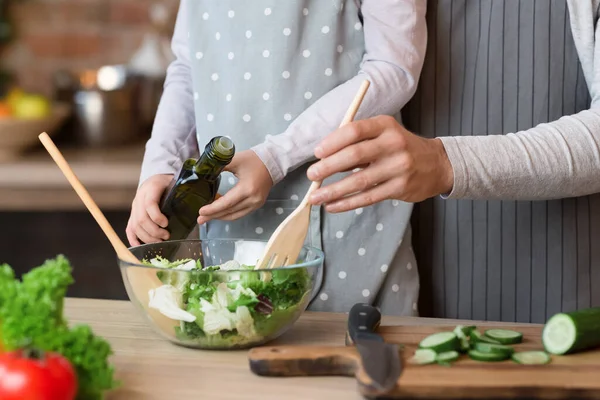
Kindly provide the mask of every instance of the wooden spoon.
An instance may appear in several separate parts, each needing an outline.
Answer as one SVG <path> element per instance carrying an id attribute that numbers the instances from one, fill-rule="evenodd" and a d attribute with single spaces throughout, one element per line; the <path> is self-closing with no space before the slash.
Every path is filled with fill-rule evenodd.
<path id="1" fill-rule="evenodd" d="M 322 181 L 314 181 L 310 187 L 300 205 L 280 224 L 271 237 L 266 246 L 264 254 L 257 264 L 255 269 L 270 269 L 288 265 L 295 263 L 303 246 L 309 226 L 311 205 L 308 201 L 311 194 L 321 186 Z M 340 126 L 341 127 L 352 122 L 363 100 L 370 85 L 369 81 L 365 79 L 348 110 Z"/>
<path id="2" fill-rule="evenodd" d="M 131 252 L 118 236 L 100 209 L 75 174 L 61 153 L 47 133 L 45 132 L 39 135 L 39 139 L 96 221 L 110 242 L 114 249 L 120 259 L 135 265 L 141 265 L 141 263 Z M 175 337 L 175 332 L 174 328 L 179 325 L 179 321 L 171 319 L 163 315 L 159 311 L 148 307 L 149 297 L 149 291 L 163 285 L 156 275 L 156 270 L 151 268 L 135 267 L 128 267 L 126 270 L 130 285 L 134 293 L 135 298 L 139 301 L 149 317 L 159 328 L 163 333 Z"/>

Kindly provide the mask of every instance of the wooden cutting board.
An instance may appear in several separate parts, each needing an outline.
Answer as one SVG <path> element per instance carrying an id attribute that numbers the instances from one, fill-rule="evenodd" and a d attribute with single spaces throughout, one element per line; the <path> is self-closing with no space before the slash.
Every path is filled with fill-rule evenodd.
<path id="1" fill-rule="evenodd" d="M 478 362 L 470 359 L 465 355 L 450 367 L 437 365 L 414 365 L 407 362 L 423 338 L 433 333 L 453 329 L 448 327 L 424 326 L 381 326 L 378 331 L 388 342 L 404 345 L 401 355 L 404 360 L 404 370 L 394 390 L 386 398 L 468 399 L 481 398 L 587 399 L 600 399 L 600 349 L 567 356 L 553 356 L 550 364 L 535 366 L 520 365 L 509 360 L 502 362 Z M 356 376 L 360 393 L 368 398 L 377 398 L 381 395 L 369 385 L 369 378 L 361 369 L 359 356 L 354 348 L 334 347 L 324 347 L 314 348 L 298 346 L 288 346 L 277 349 L 266 347 L 253 349 L 250 353 L 251 366 L 267 374 L 280 376 L 343 375 Z M 514 345 L 515 351 L 541 350 L 541 327 L 518 327 L 524 335 L 523 344 Z M 506 329 L 516 329 L 507 325 Z"/>

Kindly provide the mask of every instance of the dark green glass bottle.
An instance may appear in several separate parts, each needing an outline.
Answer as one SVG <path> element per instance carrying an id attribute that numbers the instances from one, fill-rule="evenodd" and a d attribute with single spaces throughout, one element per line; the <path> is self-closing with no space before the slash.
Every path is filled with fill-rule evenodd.
<path id="1" fill-rule="evenodd" d="M 161 211 L 168 219 L 167 229 L 170 234 L 170 240 L 176 240 L 187 239 L 194 228 L 197 224 L 198 212 L 200 208 L 214 201 L 218 190 L 222 171 L 231 161 L 235 153 L 234 143 L 227 137 L 220 136 L 214 138 L 207 144 L 203 153 L 198 160 L 188 159 L 183 165 L 178 177 L 175 178 L 166 192 L 161 203 Z"/>

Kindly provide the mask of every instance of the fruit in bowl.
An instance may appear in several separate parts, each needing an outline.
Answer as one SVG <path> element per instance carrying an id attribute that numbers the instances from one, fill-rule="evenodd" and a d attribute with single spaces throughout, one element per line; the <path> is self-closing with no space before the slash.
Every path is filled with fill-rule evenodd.
<path id="1" fill-rule="evenodd" d="M 302 250 L 296 264 L 281 268 L 268 270 L 254 270 L 254 264 L 260 257 L 266 242 L 257 241 L 212 239 L 171 241 L 139 246 L 129 249 L 142 263 L 132 264 L 119 259 L 121 271 L 129 297 L 148 318 L 155 330 L 174 343 L 189 347 L 218 350 L 247 348 L 263 344 L 278 337 L 288 330 L 306 309 L 314 293 L 316 279 L 321 274 L 323 263 L 323 253 L 318 249 L 306 246 Z M 151 287 L 139 287 L 141 280 L 131 279 L 142 274 L 150 274 L 155 278 Z M 160 313 L 162 322 L 155 316 Z M 171 322 L 165 324 L 164 317 Z"/>
<path id="2" fill-rule="evenodd" d="M 13 88 L 7 95 L 0 104 L 0 117 L 11 117 L 17 119 L 43 119 L 49 117 L 52 113 L 52 102 L 46 97 L 37 93 L 31 93 L 25 92 L 21 89 L 17 88 Z"/>
<path id="3" fill-rule="evenodd" d="M 71 115 L 71 106 L 67 103 L 52 103 L 50 99 L 35 93 L 28 93 L 18 88 L 13 88 L 6 97 L 0 100 L 0 161 L 6 161 L 16 158 L 24 151 L 38 143 L 38 135 L 44 131 L 53 136 L 63 123 Z"/>

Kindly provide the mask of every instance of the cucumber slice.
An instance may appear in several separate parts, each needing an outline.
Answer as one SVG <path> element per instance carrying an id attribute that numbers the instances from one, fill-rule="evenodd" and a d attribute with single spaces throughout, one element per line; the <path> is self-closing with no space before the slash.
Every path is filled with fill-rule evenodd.
<path id="1" fill-rule="evenodd" d="M 540 365 L 549 363 L 551 359 L 549 355 L 542 351 L 526 351 L 524 352 L 517 352 L 512 355 L 512 360 L 519 364 L 532 365 Z"/>
<path id="2" fill-rule="evenodd" d="M 496 340 L 481 334 L 478 330 L 474 329 L 476 330 L 471 331 L 469 335 L 472 346 L 474 347 L 475 344 L 480 342 L 494 344 L 502 344 Z"/>
<path id="3" fill-rule="evenodd" d="M 454 361 L 458 360 L 460 356 L 458 352 L 456 351 L 446 351 L 448 352 L 439 353 L 436 358 L 436 361 L 441 364 L 447 364 Z"/>
<path id="4" fill-rule="evenodd" d="M 458 350 L 460 346 L 459 340 L 454 332 L 440 332 L 431 335 L 423 339 L 420 343 L 419 348 L 430 349 L 438 353 L 446 352 L 447 351 Z"/>
<path id="5" fill-rule="evenodd" d="M 523 334 L 515 331 L 502 329 L 491 329 L 485 331 L 485 336 L 493 339 L 502 344 L 517 344 L 522 342 Z"/>
<path id="6" fill-rule="evenodd" d="M 476 350 L 470 350 L 468 354 L 470 358 L 477 361 L 492 362 L 497 362 L 506 360 L 510 358 L 510 354 L 502 353 L 486 353 Z"/>
<path id="7" fill-rule="evenodd" d="M 542 336 L 542 340 L 545 350 L 551 354 L 562 355 L 582 351 L 600 346 L 600 307 L 596 307 L 567 313 L 559 313 L 550 318 L 545 325 Z"/>
<path id="8" fill-rule="evenodd" d="M 468 337 L 469 333 L 476 327 L 465 327 L 461 325 L 458 325 L 453 331 L 456 335 L 459 340 L 459 344 L 460 346 L 459 350 L 463 353 L 466 353 L 469 349 L 469 339 Z"/>
<path id="9" fill-rule="evenodd" d="M 514 353 L 514 349 L 512 347 L 505 345 L 494 344 L 481 342 L 475 344 L 474 350 L 484 353 L 490 353 L 505 354 L 510 356 Z"/>
<path id="10" fill-rule="evenodd" d="M 417 349 L 412 358 L 408 361 L 413 364 L 417 364 L 421 365 L 430 364 L 436 361 L 437 355 L 435 351 L 428 349 Z"/>

